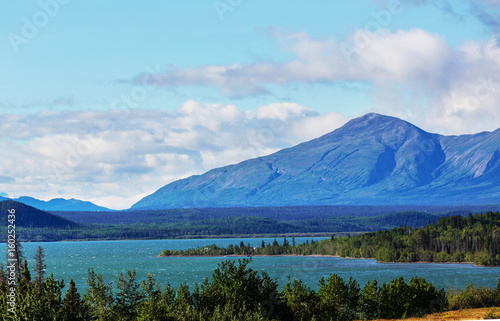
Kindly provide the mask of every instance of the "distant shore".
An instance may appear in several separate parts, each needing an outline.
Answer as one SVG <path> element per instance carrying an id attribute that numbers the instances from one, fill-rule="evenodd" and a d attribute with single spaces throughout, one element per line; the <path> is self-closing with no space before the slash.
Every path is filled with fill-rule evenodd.
<path id="1" fill-rule="evenodd" d="M 354 235 L 362 234 L 368 232 L 331 232 L 329 233 L 300 233 L 278 234 L 244 234 L 232 235 L 228 234 L 220 235 L 201 235 L 197 236 L 189 235 L 185 235 L 173 237 L 159 238 L 155 237 L 151 238 L 146 237 L 142 238 L 88 238 L 52 240 L 32 240 L 34 239 L 26 240 L 20 239 L 20 242 L 25 243 L 63 242 L 75 242 L 98 241 L 133 241 L 156 240 L 172 240 L 205 239 L 247 239 L 270 238 L 293 238 L 291 237 L 302 238 L 310 237 L 313 238 L 328 238 L 333 235 L 337 237 L 347 235 L 347 234 Z M 6 242 L 6 239 L 1 242 Z"/>
<path id="2" fill-rule="evenodd" d="M 374 258 L 361 258 L 347 257 L 343 257 L 336 255 L 328 255 L 312 254 L 308 255 L 298 254 L 283 254 L 271 255 L 267 254 L 247 255 L 238 255 L 234 254 L 224 255 L 160 255 L 156 256 L 161 258 L 174 257 L 234 257 L 239 257 L 243 258 L 248 257 L 306 257 L 327 257 L 347 259 L 368 260 L 377 260 Z M 383 264 L 467 264 L 480 267 L 486 267 L 486 266 L 474 264 L 473 262 L 431 262 L 427 261 L 405 262 L 386 262 L 376 261 L 376 263 Z M 496 267 L 494 266 L 487 266 L 488 267 Z"/>
<path id="3" fill-rule="evenodd" d="M 164 257 L 162 258 L 171 257 L 243 257 L 241 258 L 250 257 L 293 257 L 297 256 L 310 257 L 334 257 L 341 258 L 340 256 L 334 255 L 322 255 L 314 254 L 310 255 L 294 254 L 289 254 L 271 255 L 267 254 L 249 255 L 239 255 L 235 254 L 221 255 L 161 255 L 161 254 L 156 257 Z"/>

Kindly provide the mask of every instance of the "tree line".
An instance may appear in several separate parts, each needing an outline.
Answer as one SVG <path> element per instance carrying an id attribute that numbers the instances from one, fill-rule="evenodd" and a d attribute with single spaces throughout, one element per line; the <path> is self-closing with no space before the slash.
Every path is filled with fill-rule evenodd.
<path id="1" fill-rule="evenodd" d="M 372 232 L 346 237 L 334 237 L 318 242 L 313 241 L 302 244 L 296 245 L 292 237 L 291 243 L 285 238 L 281 246 L 276 240 L 272 243 L 262 243 L 260 247 L 253 247 L 247 244 L 231 245 L 227 247 L 218 247 L 214 245 L 192 249 L 174 251 L 166 249 L 159 256 L 169 256 L 173 255 L 186 256 L 257 255 L 335 255 L 343 257 L 362 258 L 374 258 L 381 262 L 415 262 L 419 261 L 430 262 L 468 262 L 480 265 L 500 265 L 500 213 L 487 212 L 483 214 L 468 215 L 467 217 L 458 216 L 444 217 L 421 228 L 412 228 L 408 226 L 402 226 L 389 230 Z"/>
<path id="2" fill-rule="evenodd" d="M 361 232 L 374 231 L 394 227 L 400 224 L 408 224 L 412 226 L 424 226 L 429 220 L 436 221 L 437 217 L 431 214 L 412 212 L 406 212 L 397 214 L 390 214 L 382 216 L 321 218 L 298 221 L 294 220 L 287 221 L 261 217 L 243 216 L 203 219 L 185 220 L 176 222 L 165 222 L 159 217 L 155 217 L 159 221 L 148 223 L 107 224 L 87 224 L 80 223 L 76 226 L 38 227 L 22 224 L 17 228 L 24 241 L 35 241 L 92 240 L 147 239 L 195 238 L 212 237 L 238 237 L 244 235 L 268 235 L 306 233 L 310 234 L 317 233 L 324 233 Z M 6 234 L 1 232 L 6 230 L 6 226 L 0 226 L 0 234 Z M 116 213 L 111 214 L 107 216 L 116 216 Z"/>
<path id="3" fill-rule="evenodd" d="M 11 200 L 0 202 L 0 217 L 5 218 L 0 221 L 0 235 L 7 235 L 6 213 L 8 208 L 14 208 L 19 214 L 17 218 L 17 228 L 24 241 L 100 240 L 192 238 L 258 236 L 282 234 L 315 234 L 368 232 L 389 229 L 402 225 L 415 228 L 424 226 L 429 222 L 435 223 L 440 216 L 448 216 L 452 213 L 463 213 L 463 208 L 456 207 L 368 206 L 314 206 L 290 207 L 232 208 L 157 210 L 146 210 L 111 212 L 55 212 L 51 214 Z"/>
<path id="4" fill-rule="evenodd" d="M 382 262 L 415 262 L 419 261 L 432 262 L 469 262 L 481 265 L 500 265 L 500 213 L 487 212 L 482 214 L 469 215 L 465 217 L 459 216 L 443 217 L 436 222 L 421 228 L 412 228 L 404 226 L 386 231 L 381 231 L 359 235 L 351 238 L 334 238 L 325 242 L 324 246 L 344 257 L 370 257 Z"/>

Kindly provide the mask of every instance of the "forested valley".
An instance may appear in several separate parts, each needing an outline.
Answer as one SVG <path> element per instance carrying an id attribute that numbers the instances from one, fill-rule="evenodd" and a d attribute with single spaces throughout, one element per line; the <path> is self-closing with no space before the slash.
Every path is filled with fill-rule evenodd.
<path id="1" fill-rule="evenodd" d="M 401 225 L 414 228 L 421 227 L 442 217 L 453 215 L 466 215 L 484 208 L 498 208 L 498 206 L 401 206 L 315 206 L 281 207 L 225 208 L 218 208 L 101 212 L 56 212 L 48 213 L 14 201 L 2 201 L 0 205 L 1 220 L 0 231 L 6 236 L 6 208 L 16 209 L 17 218 L 16 229 L 21 241 L 106 240 L 195 238 L 301 236 L 342 236 L 348 233 L 355 234 L 390 229 Z"/>

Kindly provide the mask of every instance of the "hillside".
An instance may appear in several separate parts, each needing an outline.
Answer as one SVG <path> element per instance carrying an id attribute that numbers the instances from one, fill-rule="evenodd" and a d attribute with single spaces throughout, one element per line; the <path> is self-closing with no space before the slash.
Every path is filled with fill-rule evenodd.
<path id="1" fill-rule="evenodd" d="M 409 123 L 396 118 L 374 114 L 369 114 L 353 120 L 342 127 L 317 139 L 262 157 L 245 161 L 241 163 L 212 170 L 204 174 L 176 181 L 165 186 L 133 205 L 131 209 L 146 209 L 252 206 L 355 205 L 432 204 L 436 205 L 500 203 L 500 130 L 472 135 L 446 136 L 428 133 Z"/>
<path id="2" fill-rule="evenodd" d="M 15 209 L 15 221 L 16 229 L 20 227 L 23 228 L 68 228 L 79 227 L 79 224 L 58 216 L 45 212 L 19 202 L 9 200 L 0 201 L 0 221 L 1 219 L 0 227 L 6 227 L 8 223 L 7 218 L 9 209 Z"/>

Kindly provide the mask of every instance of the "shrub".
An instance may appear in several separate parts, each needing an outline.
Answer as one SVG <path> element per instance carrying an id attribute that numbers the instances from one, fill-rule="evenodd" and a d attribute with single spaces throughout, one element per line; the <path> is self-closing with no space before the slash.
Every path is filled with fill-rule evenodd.
<path id="1" fill-rule="evenodd" d="M 465 290 L 448 291 L 449 310 L 457 310 L 473 308 L 478 308 L 495 306 L 500 304 L 500 300 L 499 293 L 493 288 L 489 288 L 481 286 L 479 287 L 475 287 L 470 283 Z"/>
<path id="2" fill-rule="evenodd" d="M 447 299 L 444 290 L 439 290 L 422 278 L 415 277 L 411 279 L 410 284 L 406 284 L 402 276 L 387 284 L 383 283 L 380 293 L 380 318 L 403 318 L 417 316 L 421 316 L 431 312 L 442 311 L 447 304 Z"/>

